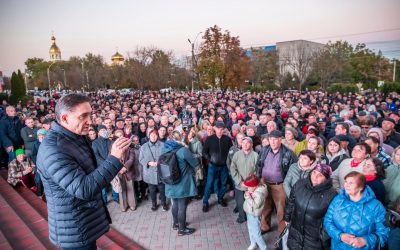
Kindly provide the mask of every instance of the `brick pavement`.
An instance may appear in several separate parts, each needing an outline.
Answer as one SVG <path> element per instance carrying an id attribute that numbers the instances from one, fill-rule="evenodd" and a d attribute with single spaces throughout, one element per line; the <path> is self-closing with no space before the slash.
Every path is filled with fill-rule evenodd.
<path id="1" fill-rule="evenodd" d="M 113 227 L 133 240 L 145 249 L 154 250 L 204 250 L 209 249 L 228 250 L 234 250 L 247 249 L 250 243 L 246 223 L 240 224 L 236 223 L 237 215 L 232 212 L 236 202 L 231 198 L 228 199 L 228 207 L 224 208 L 218 205 L 214 194 L 210 199 L 210 208 L 208 213 L 202 213 L 202 201 L 194 200 L 189 204 L 187 214 L 187 221 L 190 227 L 197 229 L 194 234 L 187 236 L 177 236 L 177 231 L 172 230 L 172 216 L 171 211 L 163 212 L 160 206 L 156 213 L 150 210 L 150 201 L 145 201 L 140 204 L 136 211 L 121 212 L 118 204 L 114 202 L 109 202 L 108 206 L 113 222 Z M 268 233 L 264 236 L 269 249 L 274 249 L 273 244 L 278 236 L 275 218 L 273 218 L 272 232 Z"/>

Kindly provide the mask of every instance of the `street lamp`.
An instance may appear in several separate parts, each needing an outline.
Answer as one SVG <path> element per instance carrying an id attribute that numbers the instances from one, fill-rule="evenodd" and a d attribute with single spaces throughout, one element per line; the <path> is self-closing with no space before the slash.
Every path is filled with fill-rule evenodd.
<path id="1" fill-rule="evenodd" d="M 49 96 L 51 99 L 51 88 L 50 73 L 50 69 L 52 65 L 56 63 L 56 61 L 53 61 L 49 66 L 47 69 L 48 84 L 49 90 Z"/>
<path id="2" fill-rule="evenodd" d="M 65 69 L 60 69 L 63 71 L 64 81 L 64 88 L 66 88 L 67 84 L 66 80 L 66 76 Z"/>
<path id="3" fill-rule="evenodd" d="M 195 56 L 194 50 L 195 44 L 197 40 L 198 36 L 203 32 L 199 32 L 196 36 L 192 44 L 191 40 L 189 38 L 187 39 L 190 44 L 191 44 L 192 60 L 192 69 L 193 73 L 192 80 L 192 94 L 194 90 L 194 77 L 197 76 L 196 78 L 198 78 L 198 76 L 195 71 L 195 67 L 197 67 L 197 62 Z M 200 79 L 195 79 L 198 80 Z"/>

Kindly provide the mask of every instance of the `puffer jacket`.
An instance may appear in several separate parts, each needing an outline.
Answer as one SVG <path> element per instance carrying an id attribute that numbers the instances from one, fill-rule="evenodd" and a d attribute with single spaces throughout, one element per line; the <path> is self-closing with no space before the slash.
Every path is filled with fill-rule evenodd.
<path id="1" fill-rule="evenodd" d="M 149 161 L 153 161 L 157 162 L 161 153 L 162 148 L 164 147 L 164 143 L 158 140 L 154 143 L 150 142 L 150 141 L 144 144 L 140 147 L 139 160 L 139 161 L 143 168 L 143 181 L 149 184 L 156 185 L 160 184 L 160 179 L 159 179 L 157 167 L 152 167 L 148 166 Z"/>
<path id="2" fill-rule="evenodd" d="M 357 203 L 350 200 L 349 196 L 345 193 L 344 189 L 341 189 L 339 195 L 334 198 L 329 207 L 324 219 L 324 225 L 328 234 L 332 239 L 331 245 L 333 250 L 338 249 L 354 249 L 352 246 L 342 242 L 340 237 L 342 233 L 345 233 L 364 238 L 366 242 L 366 246 L 360 249 L 366 250 L 368 249 L 372 250 L 375 249 L 379 236 L 379 241 L 382 248 L 387 241 L 389 233 L 389 229 L 384 226 L 385 216 L 385 209 L 381 203 L 376 199 L 371 187 L 366 186 L 361 198 Z"/>
<path id="3" fill-rule="evenodd" d="M 295 185 L 292 190 L 285 209 L 284 221 L 290 222 L 289 234 L 287 244 L 290 249 L 329 249 L 330 245 L 329 237 L 323 237 L 323 229 L 322 225 L 324 216 L 332 199 L 335 197 L 336 193 L 332 186 L 332 182 L 330 179 L 314 187 L 311 182 L 310 175 L 307 178 L 299 180 Z"/>
<path id="4" fill-rule="evenodd" d="M 305 170 L 301 169 L 297 162 L 290 166 L 289 170 L 284 180 L 283 187 L 288 198 L 292 189 L 299 179 L 306 179 L 310 174 L 314 168 L 314 166 L 309 166 L 311 167 Z"/>
<path id="5" fill-rule="evenodd" d="M 90 145 L 85 136 L 77 135 L 64 128 L 57 123 L 53 121 L 51 128 L 40 146 L 37 158 L 37 165 L 43 184 L 47 201 L 48 213 L 49 235 L 51 242 L 60 247 L 65 248 L 78 248 L 95 241 L 109 230 L 110 217 L 106 207 L 101 198 L 101 192 L 102 188 L 106 187 L 122 168 L 122 164 L 118 159 L 113 156 L 109 155 L 101 165 L 97 165 L 95 157 Z"/>
<path id="6" fill-rule="evenodd" d="M 3 147 L 6 148 L 12 146 L 14 147 L 14 151 L 19 148 L 21 148 L 23 144 L 23 141 L 20 132 L 23 127 L 23 125 L 21 121 L 17 116 L 13 117 L 5 116 L 0 121 L 0 140 Z"/>
<path id="7" fill-rule="evenodd" d="M 244 199 L 245 197 L 244 205 L 243 203 L 243 208 L 245 212 L 254 216 L 260 216 L 264 207 L 264 204 L 265 198 L 267 194 L 267 186 L 264 184 L 260 184 L 250 196 L 247 191 L 246 193 L 245 191 Z"/>
<path id="8" fill-rule="evenodd" d="M 295 154 L 292 151 L 282 144 L 280 150 L 280 163 L 281 171 L 283 176 L 282 176 L 284 179 L 290 167 L 293 163 L 297 162 L 297 158 Z M 262 174 L 262 170 L 264 166 L 264 162 L 268 154 L 271 150 L 271 146 L 267 146 L 262 148 L 257 159 L 256 172 L 259 178 L 261 178 Z"/>
<path id="9" fill-rule="evenodd" d="M 167 140 L 164 146 L 161 153 L 166 153 L 175 150 L 179 168 L 181 173 L 181 178 L 178 183 L 171 185 L 165 183 L 165 193 L 166 197 L 171 198 L 183 198 L 192 197 L 197 195 L 196 183 L 195 178 L 195 172 L 200 163 L 198 159 L 191 153 L 189 149 L 176 142 L 173 140 Z"/>

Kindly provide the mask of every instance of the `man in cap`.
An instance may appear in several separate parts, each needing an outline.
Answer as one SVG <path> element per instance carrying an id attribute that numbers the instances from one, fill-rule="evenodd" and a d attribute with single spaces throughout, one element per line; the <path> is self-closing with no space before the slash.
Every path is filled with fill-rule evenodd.
<path id="1" fill-rule="evenodd" d="M 281 234 L 285 227 L 285 223 L 283 220 L 286 196 L 283 186 L 284 177 L 285 178 L 290 166 L 297 161 L 297 158 L 292 151 L 282 144 L 282 133 L 278 130 L 273 130 L 269 135 L 269 142 L 270 146 L 262 148 L 258 157 L 256 170 L 258 177 L 262 178 L 263 182 L 267 185 L 268 190 L 263 211 L 261 217 L 261 229 L 263 233 L 268 232 L 271 228 L 271 216 L 274 206 L 275 206 L 277 213 L 278 229 Z"/>
<path id="2" fill-rule="evenodd" d="M 252 138 L 248 137 L 244 137 L 241 143 L 242 145 L 241 150 L 237 151 L 233 156 L 231 165 L 230 166 L 230 172 L 234 182 L 235 186 L 235 196 L 236 206 L 239 212 L 239 216 L 236 221 L 236 222 L 240 224 L 246 221 L 246 215 L 243 209 L 244 198 L 244 194 L 246 190 L 242 185 L 243 181 L 250 175 L 255 173 L 255 169 L 257 161 L 258 154 L 253 150 L 253 142 Z"/>
<path id="3" fill-rule="evenodd" d="M 383 119 L 382 124 L 382 129 L 385 135 L 386 135 L 386 140 L 383 142 L 385 143 L 393 147 L 393 148 L 397 148 L 400 144 L 400 133 L 396 132 L 394 129 L 396 123 L 395 123 L 394 119 L 387 117 Z"/>
<path id="4" fill-rule="evenodd" d="M 208 200 L 209 200 L 212 185 L 216 189 L 214 190 L 217 195 L 218 202 L 221 206 L 226 207 L 227 205 L 223 199 L 225 194 L 225 186 L 229 175 L 229 171 L 226 164 L 228 154 L 229 150 L 232 145 L 232 140 L 228 136 L 223 134 L 225 128 L 225 124 L 221 121 L 217 121 L 215 127 L 215 133 L 207 138 L 204 145 L 203 150 L 203 157 L 209 162 L 208 167 L 207 181 L 204 194 L 203 203 L 203 212 L 208 212 L 209 206 Z M 216 180 L 220 185 L 213 185 Z"/>

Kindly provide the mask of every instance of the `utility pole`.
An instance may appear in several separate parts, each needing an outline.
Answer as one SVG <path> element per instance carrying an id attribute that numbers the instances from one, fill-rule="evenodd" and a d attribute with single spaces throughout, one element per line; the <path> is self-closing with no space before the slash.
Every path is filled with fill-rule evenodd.
<path id="1" fill-rule="evenodd" d="M 51 88 L 50 73 L 50 69 L 52 65 L 56 63 L 56 61 L 53 61 L 49 66 L 47 69 L 48 84 L 49 92 L 49 97 L 50 99 L 52 95 L 51 94 Z"/>
<path id="2" fill-rule="evenodd" d="M 396 78 L 396 61 L 398 60 L 394 59 L 393 60 L 394 64 L 393 75 L 393 84 L 395 82 Z"/>
<path id="3" fill-rule="evenodd" d="M 188 41 L 191 45 L 192 61 L 192 82 L 191 91 L 193 94 L 194 88 L 194 83 L 196 77 L 198 79 L 196 79 L 199 83 L 199 78 L 197 72 L 196 74 L 197 62 L 195 56 L 195 50 L 194 52 L 195 44 L 196 43 L 198 36 L 203 32 L 199 32 L 196 37 L 192 44 L 191 39 L 188 39 Z"/>

